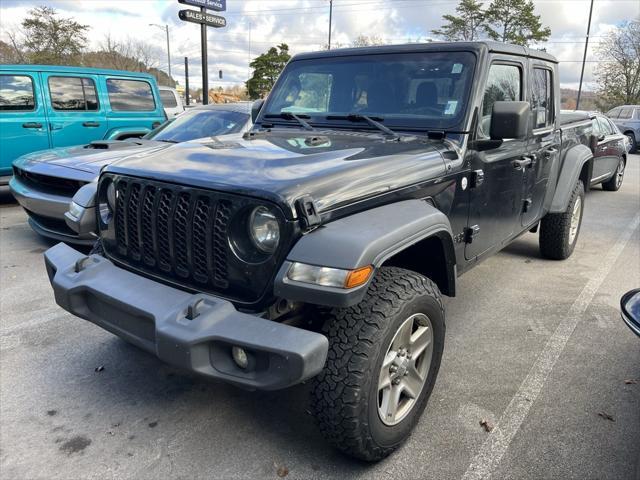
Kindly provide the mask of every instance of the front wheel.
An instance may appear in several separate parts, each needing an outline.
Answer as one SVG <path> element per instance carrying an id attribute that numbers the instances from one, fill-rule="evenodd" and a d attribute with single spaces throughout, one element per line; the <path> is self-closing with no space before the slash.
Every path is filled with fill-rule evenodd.
<path id="1" fill-rule="evenodd" d="M 383 267 L 377 273 L 363 301 L 356 306 L 332 311 L 326 320 L 325 332 L 329 339 L 329 352 L 325 368 L 315 380 L 312 392 L 312 407 L 321 431 L 330 443 L 349 455 L 369 461 L 377 461 L 389 455 L 407 438 L 418 421 L 433 388 L 439 368 L 443 350 L 445 333 L 444 311 L 439 290 L 432 281 L 414 272 L 394 267 Z"/>
<path id="2" fill-rule="evenodd" d="M 585 191 L 582 181 L 578 180 L 571 195 L 567 208 L 564 212 L 558 213 L 549 213 L 543 217 L 540 223 L 540 232 L 539 241 L 541 254 L 548 259 L 561 260 L 568 258 L 572 253 L 575 247 L 580 229 L 583 215 Z"/>

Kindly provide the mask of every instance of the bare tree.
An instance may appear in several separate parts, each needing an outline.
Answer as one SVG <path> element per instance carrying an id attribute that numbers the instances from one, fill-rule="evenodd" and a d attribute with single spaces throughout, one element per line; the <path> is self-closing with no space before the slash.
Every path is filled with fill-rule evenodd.
<path id="1" fill-rule="evenodd" d="M 598 104 L 604 111 L 621 104 L 640 104 L 640 21 L 627 22 L 610 32 L 601 42 L 597 50 L 600 62 L 596 68 L 595 73 L 600 98 Z"/>
<path id="2" fill-rule="evenodd" d="M 359 34 L 350 46 L 355 47 L 363 47 L 368 46 L 383 45 L 385 42 L 379 35 L 375 34 L 368 36 L 363 34 Z"/>

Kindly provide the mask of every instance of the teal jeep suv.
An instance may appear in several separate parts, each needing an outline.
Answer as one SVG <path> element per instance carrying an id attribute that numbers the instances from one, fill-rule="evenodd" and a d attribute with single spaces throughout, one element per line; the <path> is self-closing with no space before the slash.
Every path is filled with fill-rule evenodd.
<path id="1" fill-rule="evenodd" d="M 143 136 L 166 119 L 155 79 L 150 75 L 137 72 L 129 72 L 78 67 L 27 65 L 0 65 L 0 184 L 7 183 L 10 177 L 12 162 L 21 155 L 39 150 L 89 143 L 94 140 L 109 139 L 123 139 Z"/>

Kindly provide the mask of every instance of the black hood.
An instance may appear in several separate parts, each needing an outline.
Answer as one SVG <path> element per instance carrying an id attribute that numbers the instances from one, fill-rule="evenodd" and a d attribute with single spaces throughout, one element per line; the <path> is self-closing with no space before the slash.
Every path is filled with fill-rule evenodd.
<path id="1" fill-rule="evenodd" d="M 238 193 L 271 200 L 287 208 L 287 214 L 295 217 L 294 201 L 304 195 L 310 195 L 315 201 L 317 209 L 321 212 L 410 185 L 441 176 L 445 173 L 445 165 L 441 154 L 430 142 L 415 137 L 398 141 L 391 141 L 380 136 L 353 132 L 334 132 L 327 134 L 284 129 L 267 133 L 258 133 L 252 138 L 226 136 L 222 139 L 200 144 L 187 142 L 175 145 L 157 152 L 142 152 L 112 164 L 105 171 L 197 187 Z"/>

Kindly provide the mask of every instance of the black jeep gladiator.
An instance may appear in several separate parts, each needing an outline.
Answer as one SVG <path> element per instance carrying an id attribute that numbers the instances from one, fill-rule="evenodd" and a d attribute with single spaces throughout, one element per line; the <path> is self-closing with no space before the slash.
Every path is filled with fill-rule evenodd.
<path id="1" fill-rule="evenodd" d="M 419 44 L 325 51 L 298 55 L 289 62 L 267 99 L 254 104 L 255 126 L 245 136 L 199 144 L 181 143 L 157 153 L 140 154 L 103 168 L 96 192 L 96 228 L 100 241 L 89 256 L 60 243 L 45 252 L 46 265 L 58 305 L 181 368 L 250 389 L 281 389 L 310 379 L 312 410 L 326 439 L 346 453 L 367 460 L 380 460 L 398 447 L 416 425 L 435 383 L 445 343 L 445 315 L 441 295 L 455 296 L 457 277 L 526 232 L 539 232 L 541 254 L 554 260 L 570 257 L 580 230 L 585 190 L 590 185 L 592 153 L 585 143 L 589 122 L 560 126 L 557 60 L 545 53 L 495 42 Z"/>

